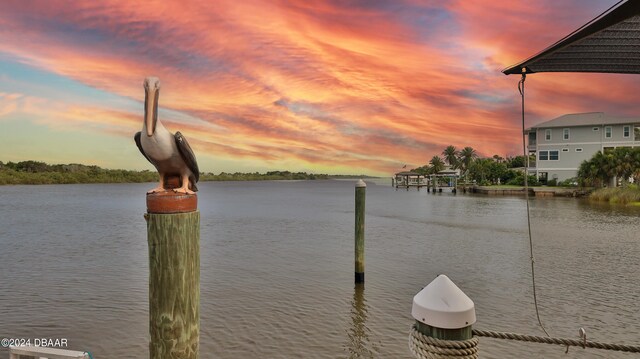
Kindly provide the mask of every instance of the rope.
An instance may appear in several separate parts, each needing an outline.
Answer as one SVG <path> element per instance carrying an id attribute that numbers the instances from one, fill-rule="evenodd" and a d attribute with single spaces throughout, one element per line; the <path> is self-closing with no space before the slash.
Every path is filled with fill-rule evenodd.
<path id="1" fill-rule="evenodd" d="M 419 332 L 414 323 L 411 327 L 409 338 L 409 349 L 415 358 L 424 359 L 445 359 L 449 358 L 468 359 L 479 359 L 477 346 L 479 340 L 475 337 L 467 340 L 443 340 L 429 337 Z"/>
<path id="2" fill-rule="evenodd" d="M 619 344 L 605 343 L 590 341 L 586 340 L 586 336 L 583 340 L 577 340 L 564 338 L 560 338 L 536 336 L 505 332 L 488 331 L 473 329 L 473 334 L 482 337 L 488 337 L 498 339 L 504 339 L 539 343 L 563 345 L 568 347 L 571 346 L 575 346 L 585 348 L 589 348 L 609 350 L 636 353 L 640 353 L 640 346 L 625 345 Z"/>
<path id="3" fill-rule="evenodd" d="M 518 84 L 518 89 L 521 95 L 522 129 L 522 140 L 523 154 L 526 161 L 526 167 L 524 175 L 525 196 L 527 217 L 528 233 L 530 248 L 530 255 L 533 293 L 534 304 L 537 320 L 543 332 L 548 336 L 550 336 L 543 324 L 540 317 L 537 300 L 535 277 L 533 246 L 530 215 L 529 194 L 528 180 L 529 158 L 527 151 L 525 140 L 525 91 L 526 69 L 522 68 L 522 77 Z"/>

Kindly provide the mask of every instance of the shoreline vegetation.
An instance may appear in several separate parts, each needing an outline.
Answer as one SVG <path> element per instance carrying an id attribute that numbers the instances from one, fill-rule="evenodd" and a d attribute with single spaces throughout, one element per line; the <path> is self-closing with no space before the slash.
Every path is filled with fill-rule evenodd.
<path id="1" fill-rule="evenodd" d="M 154 182 L 158 181 L 158 175 L 155 171 L 141 170 L 104 169 L 94 165 L 72 164 L 60 164 L 50 165 L 43 162 L 29 160 L 15 163 L 11 162 L 4 163 L 0 160 L 0 185 L 32 185 L 65 184 L 136 183 Z M 218 174 L 208 173 L 201 173 L 200 181 L 236 181 L 311 180 L 370 178 L 377 177 L 362 175 L 334 175 L 284 171 L 271 171 L 264 173 L 228 173 L 222 172 Z M 590 201 L 616 204 L 640 206 L 640 187 L 634 184 L 629 184 L 623 187 L 601 188 L 595 190 L 587 197 Z M 523 188 L 518 184 L 504 185 L 489 184 L 481 187 L 502 190 Z M 538 183 L 533 183 L 530 188 L 557 188 L 574 189 L 578 186 L 542 186 Z"/>
<path id="2" fill-rule="evenodd" d="M 4 163 L 0 161 L 0 185 L 15 185 L 64 184 L 131 183 L 155 182 L 159 179 L 157 172 L 145 170 L 141 171 L 116 169 L 104 169 L 94 165 L 72 164 L 60 164 L 52 165 L 42 162 L 29 160 L 15 163 L 11 162 Z M 302 172 L 278 171 L 271 171 L 264 173 L 239 173 L 227 173 L 223 172 L 219 174 L 207 173 L 201 173 L 199 182 L 212 181 L 250 181 L 273 180 L 316 180 L 362 178 L 375 178 L 370 176 L 360 175 L 339 175 L 317 174 Z"/>
<path id="3" fill-rule="evenodd" d="M 603 202 L 607 202 L 611 204 L 618 204 L 640 206 L 640 188 L 639 186 L 631 184 L 624 187 L 602 188 L 595 190 L 589 197 L 590 201 Z"/>
<path id="4" fill-rule="evenodd" d="M 546 196 L 550 193 L 578 197 L 590 192 L 588 199 L 594 202 L 640 206 L 640 189 L 637 184 L 640 183 L 640 147 L 620 147 L 605 151 L 598 151 L 591 159 L 580 164 L 577 176 L 560 181 L 555 178 L 541 180 L 534 175 L 527 175 L 528 187 L 538 190 L 541 196 Z M 435 174 L 445 169 L 458 170 L 462 179 L 466 182 L 472 181 L 480 187 L 482 192 L 493 194 L 511 194 L 515 191 L 521 191 L 524 184 L 524 174 L 526 167 L 536 167 L 536 155 L 510 157 L 504 158 L 498 155 L 481 158 L 472 147 L 465 147 L 459 151 L 454 145 L 449 145 L 441 153 L 442 157 L 438 155 L 433 156 L 427 164 L 410 170 L 423 175 Z M 619 182 L 622 187 L 617 187 Z"/>

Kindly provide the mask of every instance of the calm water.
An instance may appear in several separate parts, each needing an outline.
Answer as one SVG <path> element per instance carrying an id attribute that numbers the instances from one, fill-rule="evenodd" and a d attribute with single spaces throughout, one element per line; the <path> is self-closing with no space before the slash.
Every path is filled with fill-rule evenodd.
<path id="1" fill-rule="evenodd" d="M 441 194 L 433 195 L 423 191 L 396 191 L 389 186 L 368 181 L 366 231 L 366 290 L 353 291 L 353 213 L 354 181 L 314 181 L 310 182 L 259 182 L 201 183 L 199 195 L 201 218 L 201 358 L 346 358 L 351 357 L 410 358 L 407 343 L 412 296 L 439 274 L 444 272 L 475 301 L 478 321 L 474 327 L 539 335 L 532 298 L 524 200 L 520 198 Z M 0 186 L 0 337 L 68 338 L 70 349 L 91 351 L 96 358 L 148 358 L 148 265 L 144 193 L 152 184 L 130 185 Z M 577 338 L 578 327 L 584 327 L 590 340 L 640 345 L 640 242 L 640 210 L 591 205 L 575 199 L 533 199 L 531 206 L 541 317 L 552 335 Z M 484 358 L 629 358 L 637 356 L 612 352 L 572 348 L 567 356 L 562 347 L 482 339 L 479 347 Z M 8 358 L 7 349 L 0 349 L 0 358 Z"/>

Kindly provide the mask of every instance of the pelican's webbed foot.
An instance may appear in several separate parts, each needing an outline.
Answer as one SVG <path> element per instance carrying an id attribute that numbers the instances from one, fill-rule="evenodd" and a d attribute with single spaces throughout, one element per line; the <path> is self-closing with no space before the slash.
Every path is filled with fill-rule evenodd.
<path id="1" fill-rule="evenodd" d="M 151 194 L 165 192 L 168 190 L 162 187 L 163 186 L 159 186 L 151 190 L 147 191 L 147 194 Z"/>
<path id="2" fill-rule="evenodd" d="M 193 194 L 195 194 L 195 192 L 191 190 L 187 187 L 181 187 L 179 188 L 175 188 L 172 190 L 176 193 Z"/>
<path id="3" fill-rule="evenodd" d="M 187 175 L 182 175 L 181 178 L 181 187 L 177 188 L 172 189 L 176 193 L 182 193 L 192 195 L 196 193 L 190 189 L 189 188 L 189 176 Z"/>

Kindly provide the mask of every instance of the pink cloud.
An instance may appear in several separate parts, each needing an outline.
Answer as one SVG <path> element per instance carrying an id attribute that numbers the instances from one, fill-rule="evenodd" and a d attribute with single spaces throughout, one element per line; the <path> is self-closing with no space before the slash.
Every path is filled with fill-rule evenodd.
<path id="1" fill-rule="evenodd" d="M 445 5 L 410 2 L 375 6 L 370 4 L 346 6 L 332 2 L 192 1 L 188 5 L 161 1 L 152 4 L 118 0 L 99 2 L 48 2 L 29 10 L 19 1 L 0 3 L 0 50 L 26 63 L 100 89 L 137 100 L 143 100 L 142 79 L 151 73 L 162 78 L 161 106 L 199 119 L 191 124 L 176 118 L 167 119 L 175 128 L 187 133 L 197 150 L 224 155 L 236 160 L 256 159 L 274 166 L 297 163 L 299 167 L 347 163 L 356 172 L 386 173 L 402 162 L 420 166 L 447 145 L 472 146 L 485 155 L 517 153 L 519 144 L 519 101 L 515 87 L 518 78 L 502 76 L 499 70 L 538 51 L 596 15 L 593 5 L 569 9 L 569 5 L 552 3 L 451 1 Z M 632 99 L 633 81 L 622 80 L 618 88 L 603 77 L 584 77 L 577 83 L 569 76 L 544 77 L 543 73 L 528 80 L 531 102 L 529 120 L 545 120 L 570 110 L 597 111 L 619 108 Z M 128 113 L 105 114 L 104 118 L 116 128 L 134 128 L 141 115 Z M 92 122 L 79 107 L 68 108 L 66 115 L 77 120 L 79 125 Z M 411 11 L 398 12 L 401 6 L 411 6 Z M 426 16 L 412 16 L 412 11 Z"/>

